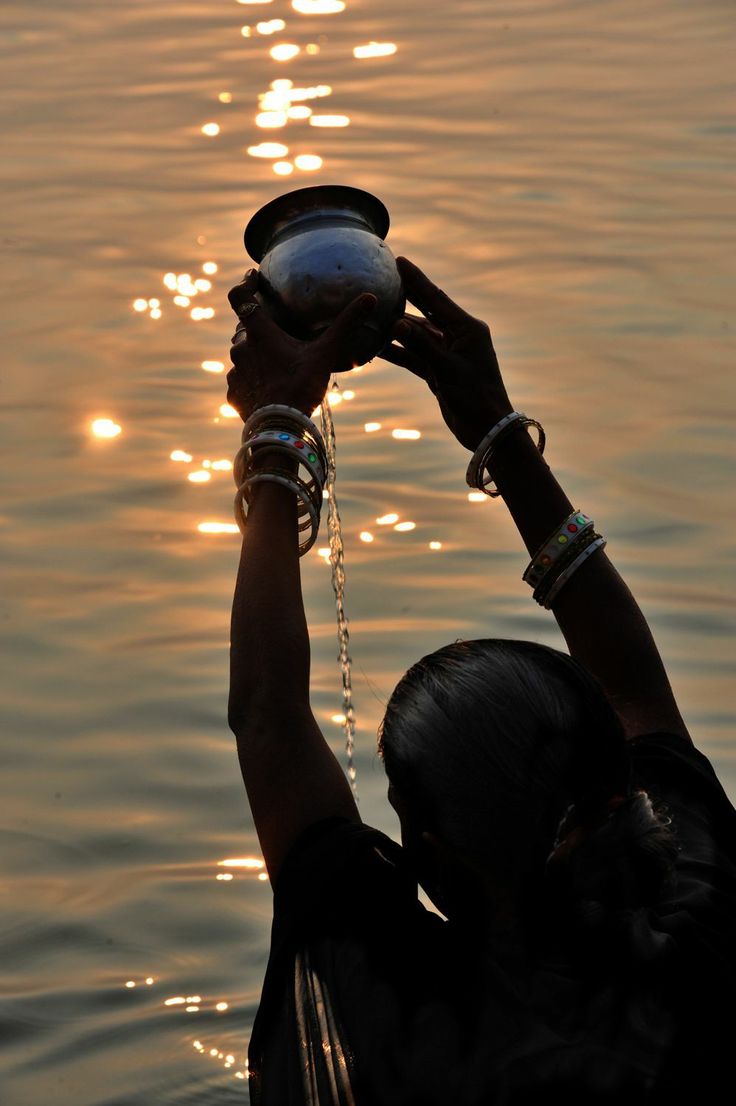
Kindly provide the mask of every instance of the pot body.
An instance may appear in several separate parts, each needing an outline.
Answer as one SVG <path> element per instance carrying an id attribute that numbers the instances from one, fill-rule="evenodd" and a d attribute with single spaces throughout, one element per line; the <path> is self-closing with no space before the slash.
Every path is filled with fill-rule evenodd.
<path id="1" fill-rule="evenodd" d="M 405 299 L 395 259 L 383 240 L 390 222 L 386 209 L 376 198 L 361 190 L 342 186 L 323 186 L 297 190 L 278 198 L 258 211 L 246 228 L 245 239 L 249 254 L 260 263 L 262 291 L 258 294 L 263 306 L 288 333 L 303 339 L 318 337 L 349 303 L 364 291 L 374 293 L 378 305 L 356 331 L 352 355 L 353 365 L 361 365 L 376 355 L 389 339 L 391 328 L 404 311 Z"/>

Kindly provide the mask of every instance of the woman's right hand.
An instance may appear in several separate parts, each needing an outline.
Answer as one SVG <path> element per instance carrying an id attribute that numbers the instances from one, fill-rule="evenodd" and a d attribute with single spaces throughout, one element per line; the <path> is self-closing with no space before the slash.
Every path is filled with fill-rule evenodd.
<path id="1" fill-rule="evenodd" d="M 422 311 L 424 317 L 406 314 L 395 326 L 391 336 L 397 341 L 381 350 L 380 357 L 408 370 L 425 381 L 437 399 L 445 422 L 460 443 L 473 452 L 491 428 L 504 416 L 513 410 L 501 376 L 488 325 L 465 312 L 427 278 L 419 268 L 405 258 L 399 256 L 397 263 L 408 300 Z"/>

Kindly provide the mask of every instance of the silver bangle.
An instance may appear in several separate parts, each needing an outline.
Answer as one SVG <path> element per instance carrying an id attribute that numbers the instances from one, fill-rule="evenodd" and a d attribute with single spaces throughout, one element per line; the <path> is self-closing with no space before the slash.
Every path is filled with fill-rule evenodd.
<path id="1" fill-rule="evenodd" d="M 309 537 L 299 545 L 299 557 L 303 556 L 313 546 L 319 531 L 320 518 L 311 495 L 303 482 L 296 483 L 290 477 L 275 473 L 265 472 L 258 472 L 247 478 L 237 490 L 234 503 L 235 513 L 235 519 L 242 534 L 246 534 L 246 524 L 248 513 L 246 509 L 248 489 L 254 484 L 269 482 L 276 483 L 286 487 L 297 495 L 306 509 L 309 516 L 308 520 L 299 527 L 300 533 L 310 524 L 311 530 Z"/>
<path id="2" fill-rule="evenodd" d="M 323 462 L 323 467 L 327 470 L 327 462 L 323 439 L 319 430 L 313 421 L 301 410 L 283 404 L 270 404 L 256 409 L 244 423 L 241 437 L 241 441 L 244 445 L 248 437 L 266 423 L 280 424 L 286 422 L 296 423 L 312 437 Z"/>
<path id="3" fill-rule="evenodd" d="M 494 445 L 500 435 L 516 422 L 523 420 L 523 427 L 533 425 L 539 430 L 539 438 L 537 444 L 540 453 L 544 452 L 546 441 L 545 433 L 541 424 L 522 413 L 514 411 L 503 417 L 488 433 L 482 440 L 471 458 L 466 474 L 466 482 L 470 487 L 479 489 L 491 497 L 496 497 L 501 494 L 497 489 L 489 490 L 489 485 L 493 484 L 493 479 L 488 473 L 486 479 L 483 478 L 483 472 L 492 459 Z"/>
<path id="4" fill-rule="evenodd" d="M 554 582 L 544 599 L 542 604 L 545 609 L 549 610 L 553 601 L 561 589 L 579 567 L 597 550 L 605 547 L 607 543 L 605 538 L 599 537 L 588 545 L 578 556 L 560 575 Z"/>
<path id="5" fill-rule="evenodd" d="M 273 452 L 279 452 L 287 456 L 290 460 L 299 462 L 310 474 L 311 481 L 319 490 L 320 497 L 325 483 L 325 471 L 319 459 L 318 453 L 310 448 L 303 450 L 295 448 L 293 440 L 297 435 L 291 435 L 292 441 L 283 441 L 276 434 L 285 432 L 270 431 L 265 433 L 274 437 L 265 438 L 261 434 L 257 445 L 253 445 L 253 438 L 249 439 L 239 450 L 235 457 L 233 464 L 233 474 L 236 485 L 240 487 L 249 469 L 250 463 L 261 447 Z M 310 455 L 316 459 L 313 463 L 310 459 Z"/>

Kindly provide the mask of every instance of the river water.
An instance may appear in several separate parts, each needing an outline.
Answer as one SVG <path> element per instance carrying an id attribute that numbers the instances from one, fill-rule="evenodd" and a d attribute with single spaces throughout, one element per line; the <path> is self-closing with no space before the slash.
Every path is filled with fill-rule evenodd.
<path id="1" fill-rule="evenodd" d="M 506 1 L 350 0 L 342 12 L 299 13 L 285 0 L 245 4 L 234 0 L 4 1 L 0 17 L 2 51 L 4 340 L 0 416 L 5 474 L 0 511 L 3 754 L 0 1057 L 3 1106 L 203 1106 L 246 1101 L 245 1054 L 268 953 L 271 901 L 226 719 L 228 626 L 239 544 L 233 532 L 231 460 L 239 445 L 239 423 L 225 410 L 224 364 L 234 321 L 224 295 L 247 266 L 241 231 L 254 209 L 283 190 L 312 183 L 351 183 L 376 193 L 392 212 L 391 247 L 413 259 L 469 310 L 490 322 L 512 402 L 546 426 L 548 460 L 575 505 L 591 515 L 650 622 L 687 724 L 733 798 L 736 794 L 734 434 L 734 8 L 731 0 Z M 552 615 L 536 605 L 521 578 L 527 553 L 501 500 L 469 501 L 464 478 L 468 455 L 448 434 L 426 385 L 380 359 L 347 377 L 334 407 L 356 721 L 355 754 L 362 817 L 399 839 L 374 741 L 384 702 L 414 659 L 458 637 L 517 637 L 565 647 Z M 301 563 L 312 644 L 313 708 L 343 762 L 342 694 L 325 516 L 319 541 Z M 266 159 L 246 152 L 266 141 L 289 150 Z"/>

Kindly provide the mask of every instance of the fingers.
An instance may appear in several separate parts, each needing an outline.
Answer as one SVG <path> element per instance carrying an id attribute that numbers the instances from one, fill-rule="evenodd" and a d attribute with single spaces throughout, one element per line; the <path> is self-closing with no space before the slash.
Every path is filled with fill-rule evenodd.
<path id="1" fill-rule="evenodd" d="M 405 316 L 394 328 L 394 335 L 408 351 L 416 357 L 428 362 L 434 371 L 437 360 L 438 354 L 442 352 L 440 344 L 441 338 L 441 332 L 423 320 L 418 320 L 410 316 Z"/>
<path id="2" fill-rule="evenodd" d="M 257 269 L 252 269 L 247 272 L 243 281 L 231 288 L 228 294 L 229 303 L 240 319 L 233 339 L 232 348 L 234 348 L 248 336 L 255 337 L 277 329 L 275 324 L 262 308 L 256 296 L 259 286 L 259 273 Z"/>
<path id="3" fill-rule="evenodd" d="M 370 293 L 363 293 L 350 303 L 318 340 L 320 344 L 333 362 L 335 367 L 341 366 L 345 359 L 350 357 L 356 333 L 367 320 L 377 304 L 377 297 Z"/>
<path id="4" fill-rule="evenodd" d="M 408 299 L 426 315 L 433 318 L 442 326 L 456 331 L 464 329 L 475 320 L 440 289 L 415 265 L 404 257 L 397 257 L 397 264 Z"/>
<path id="5" fill-rule="evenodd" d="M 437 383 L 424 361 L 408 350 L 390 342 L 380 352 L 378 356 L 389 362 L 406 369 L 427 383 L 431 391 L 436 395 L 437 391 Z"/>

